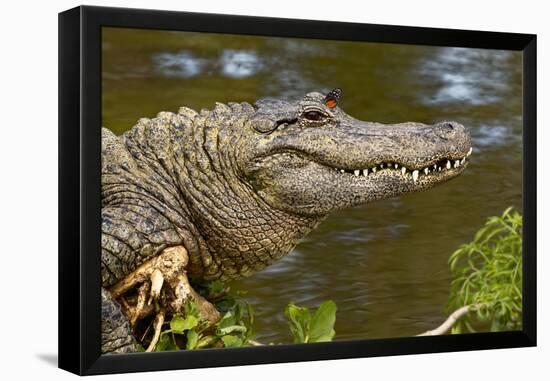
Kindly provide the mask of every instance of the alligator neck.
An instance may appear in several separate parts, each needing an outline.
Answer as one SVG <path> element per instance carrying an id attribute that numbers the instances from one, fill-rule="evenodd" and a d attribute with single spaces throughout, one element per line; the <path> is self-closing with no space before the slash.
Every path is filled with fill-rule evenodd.
<path id="1" fill-rule="evenodd" d="M 200 252 L 202 268 L 191 268 L 190 272 L 200 273 L 206 279 L 231 279 L 249 275 L 266 267 L 291 251 L 298 241 L 315 227 L 322 219 L 296 215 L 272 208 L 254 192 L 249 185 L 240 180 L 232 158 L 222 154 L 231 150 L 223 149 L 223 145 L 234 143 L 225 139 L 223 128 L 231 128 L 227 124 L 222 128 L 202 126 L 198 128 L 174 129 L 174 159 L 176 170 L 177 181 L 195 231 L 199 234 L 202 242 Z M 230 124 L 231 120 L 224 122 Z"/>

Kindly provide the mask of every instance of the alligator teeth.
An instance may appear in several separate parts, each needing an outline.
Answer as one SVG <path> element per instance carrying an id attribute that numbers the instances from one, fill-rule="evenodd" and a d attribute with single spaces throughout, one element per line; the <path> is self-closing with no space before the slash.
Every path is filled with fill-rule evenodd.
<path id="1" fill-rule="evenodd" d="M 352 174 L 357 177 L 362 176 L 367 177 L 371 173 L 375 174 L 379 170 L 387 168 L 389 170 L 399 170 L 404 177 L 409 170 L 406 167 L 394 162 L 390 163 L 381 163 L 374 167 L 370 168 L 351 170 L 336 168 L 334 169 L 338 172 Z M 446 160 L 442 166 L 438 165 L 442 162 L 438 162 L 432 166 L 426 167 L 420 170 L 416 170 L 412 171 L 413 182 L 416 184 L 421 174 L 426 176 L 433 172 L 440 172 L 446 169 L 457 168 L 466 162 L 468 154 L 461 159 L 455 160 Z M 471 153 L 472 149 L 470 149 L 469 154 Z"/>
<path id="2" fill-rule="evenodd" d="M 351 170 L 347 170 L 343 169 L 335 168 L 335 170 L 344 173 L 353 174 L 357 177 L 362 176 L 367 177 L 372 172 L 374 174 L 381 169 L 387 168 L 390 170 L 399 170 L 404 177 L 409 170 L 405 166 L 401 166 L 397 163 L 382 163 L 376 166 L 371 168 Z M 432 172 L 438 171 L 439 173 L 445 169 L 457 168 L 462 165 L 466 162 L 467 156 L 466 156 L 459 160 L 447 160 L 443 166 L 439 166 L 438 163 L 434 164 L 433 167 L 425 167 L 424 169 L 412 171 L 413 182 L 416 184 L 419 178 L 420 174 L 428 176 Z"/>
<path id="3" fill-rule="evenodd" d="M 471 147 L 468 152 L 467 155 L 468 156 L 470 156 L 472 154 L 473 148 Z"/>

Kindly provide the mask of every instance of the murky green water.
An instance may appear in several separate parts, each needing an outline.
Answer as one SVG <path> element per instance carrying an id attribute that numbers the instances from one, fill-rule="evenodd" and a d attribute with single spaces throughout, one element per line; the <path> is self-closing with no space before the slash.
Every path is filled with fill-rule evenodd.
<path id="1" fill-rule="evenodd" d="M 282 309 L 291 301 L 314 308 L 327 298 L 337 302 L 336 339 L 376 338 L 414 335 L 439 325 L 444 317 L 444 306 L 448 297 L 450 274 L 446 260 L 459 244 L 469 241 L 488 216 L 498 214 L 511 205 L 520 208 L 522 199 L 522 154 L 521 53 L 501 51 L 275 38 L 118 29 L 103 29 L 103 125 L 119 134 L 131 127 L 139 117 L 153 117 L 160 110 L 176 111 L 181 104 L 197 109 L 213 107 L 214 102 L 249 101 L 268 96 L 296 98 L 310 91 L 326 91 L 335 87 L 344 88 L 342 107 L 356 118 L 387 123 L 410 121 L 430 123 L 442 120 L 456 120 L 469 128 L 475 144 L 471 165 L 461 177 L 427 192 L 409 195 L 335 213 L 280 262 L 245 280 L 233 282 L 232 289 L 247 290 L 247 299 L 256 308 L 258 340 L 289 343 L 290 337 Z"/>

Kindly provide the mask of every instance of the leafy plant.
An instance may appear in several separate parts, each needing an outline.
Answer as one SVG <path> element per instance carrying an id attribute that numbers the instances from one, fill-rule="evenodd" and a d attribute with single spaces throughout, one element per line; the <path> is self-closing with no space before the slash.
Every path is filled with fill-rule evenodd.
<path id="1" fill-rule="evenodd" d="M 253 327 L 254 321 L 253 307 L 242 299 L 230 298 L 225 298 L 222 302 L 217 304 L 218 308 L 225 313 L 220 321 L 216 324 L 215 337 L 219 338 L 222 342 L 224 347 L 239 347 L 245 345 L 249 345 L 249 341 L 254 335 Z"/>
<path id="2" fill-rule="evenodd" d="M 196 330 L 199 325 L 199 319 L 196 305 L 192 302 L 190 302 L 185 305 L 185 315 L 178 314 L 174 315 L 168 324 L 169 328 L 161 332 L 159 340 L 155 348 L 155 351 L 167 351 L 178 350 L 181 348 L 178 344 L 178 336 L 183 336 L 187 337 L 187 345 L 190 341 L 188 336 L 198 335 Z"/>
<path id="3" fill-rule="evenodd" d="M 512 208 L 507 208 L 501 216 L 494 216 L 489 218 L 484 226 L 476 233 L 472 242 L 462 245 L 451 256 L 449 261 L 453 277 L 450 296 L 447 309 L 450 312 L 464 306 L 470 306 L 470 311 L 476 312 L 468 314 L 453 327 L 453 333 L 459 333 L 464 331 L 475 332 L 474 325 L 479 324 L 490 324 L 491 331 L 514 330 L 521 329 L 522 281 L 522 215 Z"/>
<path id="4" fill-rule="evenodd" d="M 195 349 L 217 347 L 238 347 L 248 344 L 253 335 L 253 308 L 243 300 L 226 297 L 217 304 L 217 308 L 224 314 L 221 320 L 212 328 L 200 319 L 195 303 L 189 302 L 185 304 L 184 314 L 175 314 L 167 324 L 169 328 L 162 331 L 158 342 L 155 348 L 156 351 L 169 351 L 183 349 Z"/>
<path id="5" fill-rule="evenodd" d="M 322 303 L 313 314 L 307 307 L 301 307 L 291 303 L 285 308 L 285 314 L 288 318 L 290 327 L 295 343 L 301 343 L 324 342 L 331 341 L 335 334 L 334 326 L 336 317 L 336 304 L 330 300 Z"/>

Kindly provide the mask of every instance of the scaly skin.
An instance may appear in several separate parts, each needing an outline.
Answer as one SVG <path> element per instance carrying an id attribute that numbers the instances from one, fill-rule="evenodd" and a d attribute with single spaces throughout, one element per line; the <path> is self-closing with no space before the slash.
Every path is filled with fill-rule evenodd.
<path id="1" fill-rule="evenodd" d="M 106 129 L 102 129 L 102 282 L 105 287 L 111 286 L 148 259 L 158 255 L 167 247 L 183 245 L 189 253 L 188 274 L 207 280 L 228 280 L 251 275 L 289 253 L 299 240 L 314 228 L 332 211 L 429 188 L 457 176 L 465 169 L 471 149 L 471 141 L 463 126 L 452 122 L 429 125 L 414 123 L 386 125 L 355 120 L 338 107 L 330 108 L 323 103 L 324 96 L 318 93 L 309 93 L 299 101 L 261 100 L 254 107 L 246 103 L 217 104 L 213 111 L 203 110 L 199 114 L 184 107 L 176 114 L 162 111 L 155 119 L 143 119 L 119 138 Z"/>
<path id="2" fill-rule="evenodd" d="M 137 347 L 137 342 L 131 334 L 130 324 L 122 312 L 120 307 L 116 301 L 115 302 L 106 290 L 102 289 L 101 295 L 102 301 L 102 353 L 131 353 L 136 351 Z"/>

